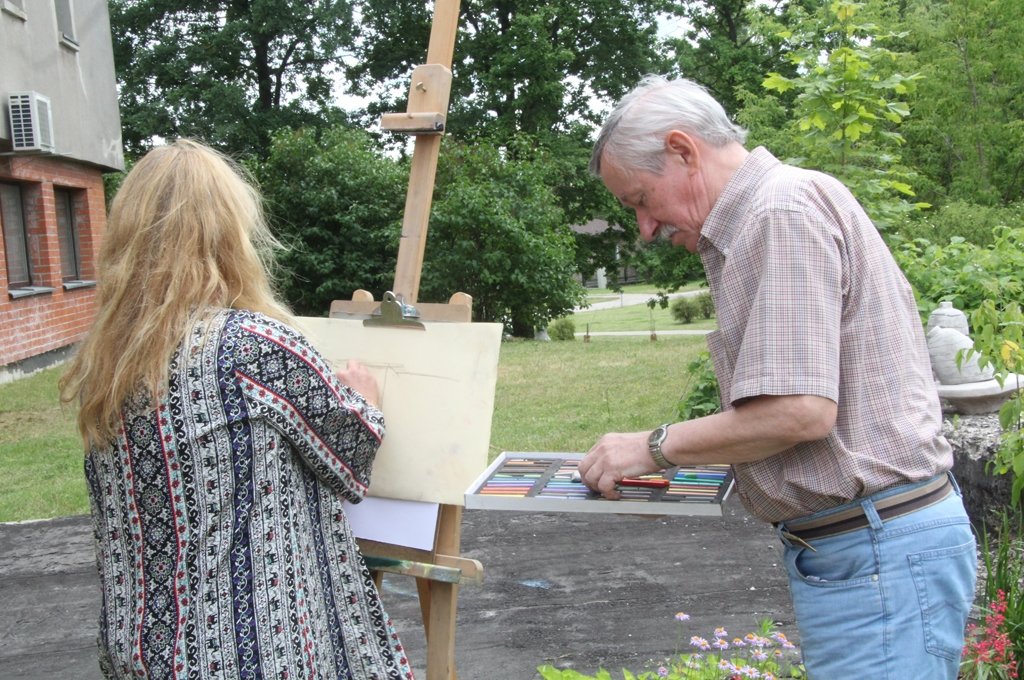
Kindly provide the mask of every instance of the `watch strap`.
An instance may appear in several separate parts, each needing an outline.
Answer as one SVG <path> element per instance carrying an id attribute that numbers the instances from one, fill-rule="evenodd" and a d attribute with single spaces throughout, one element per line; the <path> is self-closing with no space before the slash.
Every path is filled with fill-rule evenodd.
<path id="1" fill-rule="evenodd" d="M 655 430 L 662 430 L 662 436 L 657 440 L 653 439 L 653 432 L 652 438 L 649 442 L 649 452 L 653 460 L 658 467 L 662 469 L 668 469 L 674 465 L 666 459 L 662 450 L 661 445 L 667 436 L 667 428 L 669 424 L 666 423 Z"/>

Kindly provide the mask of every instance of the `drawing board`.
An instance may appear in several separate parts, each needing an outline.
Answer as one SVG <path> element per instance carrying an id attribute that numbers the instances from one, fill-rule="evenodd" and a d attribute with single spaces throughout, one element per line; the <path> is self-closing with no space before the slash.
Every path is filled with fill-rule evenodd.
<path id="1" fill-rule="evenodd" d="M 733 487 L 732 469 L 726 465 L 676 466 L 657 474 L 640 477 L 640 484 L 653 480 L 661 486 L 620 486 L 621 500 L 610 500 L 592 492 L 580 481 L 573 480 L 583 453 L 527 453 L 503 452 L 477 479 L 466 493 L 465 507 L 472 509 L 666 515 L 721 515 L 723 503 Z"/>
<path id="2" fill-rule="evenodd" d="M 491 323 L 427 322 L 424 329 L 364 325 L 360 320 L 310 317 L 299 317 L 298 324 L 329 362 L 343 367 L 350 358 L 360 360 L 379 381 L 386 432 L 373 467 L 368 495 L 381 498 L 463 505 L 465 490 L 487 465 L 502 325 Z"/>

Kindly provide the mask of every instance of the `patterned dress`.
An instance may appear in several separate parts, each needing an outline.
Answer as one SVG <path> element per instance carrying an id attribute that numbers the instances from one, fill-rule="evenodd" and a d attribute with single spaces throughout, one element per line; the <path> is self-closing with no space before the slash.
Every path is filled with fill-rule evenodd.
<path id="1" fill-rule="evenodd" d="M 155 408 L 135 398 L 124 405 L 118 439 L 107 449 L 89 451 L 86 462 L 103 602 L 99 639 L 101 667 L 108 678 L 343 679 L 405 679 L 413 676 L 401 644 L 360 555 L 343 510 L 343 500 L 358 501 L 365 495 L 372 462 L 384 431 L 383 414 L 337 380 L 326 362 L 297 331 L 259 314 L 245 311 L 215 310 L 191 329 L 171 360 L 168 391 Z"/>

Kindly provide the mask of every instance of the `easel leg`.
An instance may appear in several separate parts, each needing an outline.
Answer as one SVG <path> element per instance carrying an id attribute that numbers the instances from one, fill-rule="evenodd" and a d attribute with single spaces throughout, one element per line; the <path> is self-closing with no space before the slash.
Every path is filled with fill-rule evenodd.
<path id="1" fill-rule="evenodd" d="M 423 589 L 420 590 L 421 600 L 421 609 L 424 613 L 427 642 L 427 680 L 456 680 L 455 661 L 455 634 L 458 585 L 432 581 L 426 583 L 427 597 L 424 606 Z M 442 504 L 439 508 L 438 527 L 435 543 L 435 550 L 437 554 L 460 555 L 462 506 Z"/>
<path id="2" fill-rule="evenodd" d="M 429 639 L 430 611 L 430 601 L 431 595 L 429 587 L 431 581 L 417 577 L 416 582 L 418 593 L 421 612 L 421 617 L 426 637 Z"/>
<path id="3" fill-rule="evenodd" d="M 456 680 L 454 647 L 455 641 L 456 606 L 458 585 L 430 581 L 429 586 L 429 622 L 426 627 L 427 641 L 427 680 Z"/>

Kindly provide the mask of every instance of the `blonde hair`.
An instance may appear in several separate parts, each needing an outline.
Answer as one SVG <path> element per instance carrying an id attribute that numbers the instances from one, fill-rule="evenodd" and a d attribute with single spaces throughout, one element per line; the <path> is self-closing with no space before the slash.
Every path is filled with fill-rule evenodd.
<path id="1" fill-rule="evenodd" d="M 148 152 L 127 175 L 112 204 L 98 259 L 97 309 L 93 325 L 61 381 L 61 402 L 78 404 L 78 428 L 87 447 L 113 441 L 122 404 L 141 390 L 154 403 L 167 384 L 169 360 L 190 326 L 215 307 L 258 311 L 291 324 L 290 310 L 276 297 L 271 281 L 274 251 L 280 247 L 265 221 L 260 196 L 239 165 L 222 154 L 195 141 L 183 139 Z"/>

